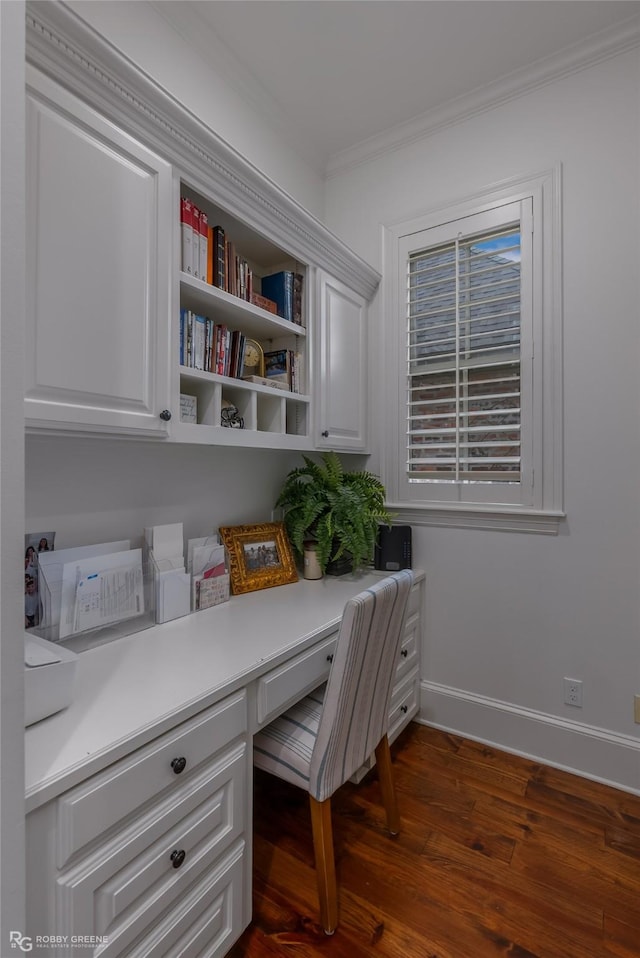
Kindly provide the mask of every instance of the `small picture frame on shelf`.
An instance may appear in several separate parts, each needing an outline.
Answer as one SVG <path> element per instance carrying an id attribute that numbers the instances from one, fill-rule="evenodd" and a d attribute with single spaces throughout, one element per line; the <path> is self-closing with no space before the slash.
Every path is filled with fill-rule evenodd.
<path id="1" fill-rule="evenodd" d="M 180 418 L 181 422 L 192 423 L 197 423 L 197 397 L 191 395 L 180 393 Z"/>
<path id="2" fill-rule="evenodd" d="M 227 550 L 231 583 L 231 591 L 235 595 L 286 584 L 299 581 L 289 540 L 283 523 L 260 523 L 249 525 L 219 528 L 219 535 Z"/>

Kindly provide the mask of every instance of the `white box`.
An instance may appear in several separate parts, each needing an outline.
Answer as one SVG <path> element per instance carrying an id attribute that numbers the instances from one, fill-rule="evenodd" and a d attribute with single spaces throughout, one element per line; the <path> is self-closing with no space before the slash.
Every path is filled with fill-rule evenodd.
<path id="1" fill-rule="evenodd" d="M 73 699 L 73 689 L 78 658 L 77 654 L 59 645 L 25 632 L 25 728 L 34 723 L 67 707 Z"/>

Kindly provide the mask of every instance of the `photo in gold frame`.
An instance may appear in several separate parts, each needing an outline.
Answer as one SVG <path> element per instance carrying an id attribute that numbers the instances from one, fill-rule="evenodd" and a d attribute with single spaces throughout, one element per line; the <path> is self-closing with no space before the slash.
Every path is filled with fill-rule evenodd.
<path id="1" fill-rule="evenodd" d="M 227 550 L 232 594 L 236 595 L 299 581 L 289 540 L 283 523 L 270 522 L 231 527 L 219 527 L 220 538 Z"/>

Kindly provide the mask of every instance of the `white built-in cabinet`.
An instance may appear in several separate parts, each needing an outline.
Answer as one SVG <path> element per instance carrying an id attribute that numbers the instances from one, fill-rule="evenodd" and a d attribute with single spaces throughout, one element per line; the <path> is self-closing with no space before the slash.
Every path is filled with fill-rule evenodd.
<path id="1" fill-rule="evenodd" d="M 160 438 L 164 441 L 310 450 L 366 451 L 366 310 L 380 277 L 308 213 L 125 60 L 121 60 L 58 4 L 33 4 L 27 16 L 27 252 L 28 274 L 25 414 L 27 429 Z M 263 275 L 289 269 L 303 277 L 303 323 L 293 323 L 182 270 L 180 196 L 187 196 L 208 215 L 209 225 L 223 225 L 238 254 L 250 262 L 259 294 Z M 257 341 L 266 350 L 288 349 L 298 357 L 299 378 L 295 392 L 202 369 L 186 368 L 180 357 L 180 310 L 184 307 Z M 182 421 L 180 395 L 197 399 L 197 422 Z M 244 428 L 225 428 L 220 412 L 230 402 L 238 412 Z"/>
<path id="2" fill-rule="evenodd" d="M 169 369 L 170 329 L 169 269 L 172 216 L 172 178 L 171 165 L 32 67 L 27 74 L 27 280 L 25 411 L 27 426 L 166 436 L 168 427 L 165 410 L 171 405 Z"/>
<path id="3" fill-rule="evenodd" d="M 27 880 L 29 938 L 46 958 L 60 958 L 69 954 L 107 958 L 189 958 L 194 955 L 222 958 L 250 920 L 250 832 L 247 828 L 252 755 L 247 735 L 246 692 L 238 691 L 81 782 L 27 816 Z"/>
<path id="4" fill-rule="evenodd" d="M 366 451 L 367 440 L 367 304 L 364 298 L 341 282 L 321 271 L 318 277 L 318 313 L 321 318 L 317 332 L 317 426 L 316 445 L 334 450 Z"/>

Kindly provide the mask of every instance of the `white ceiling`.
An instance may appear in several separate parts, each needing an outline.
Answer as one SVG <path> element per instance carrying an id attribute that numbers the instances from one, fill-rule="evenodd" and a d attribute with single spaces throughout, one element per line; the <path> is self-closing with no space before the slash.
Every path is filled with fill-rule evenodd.
<path id="1" fill-rule="evenodd" d="M 588 38 L 618 36 L 637 26 L 640 2 L 609 0 L 192 0 L 154 4 L 220 66 L 231 83 L 262 112 L 267 112 L 290 142 L 322 171 L 338 155 L 371 138 L 481 92 L 489 96 L 497 81 L 517 83 L 529 70 L 553 66 L 554 58 L 581 47 Z"/>

